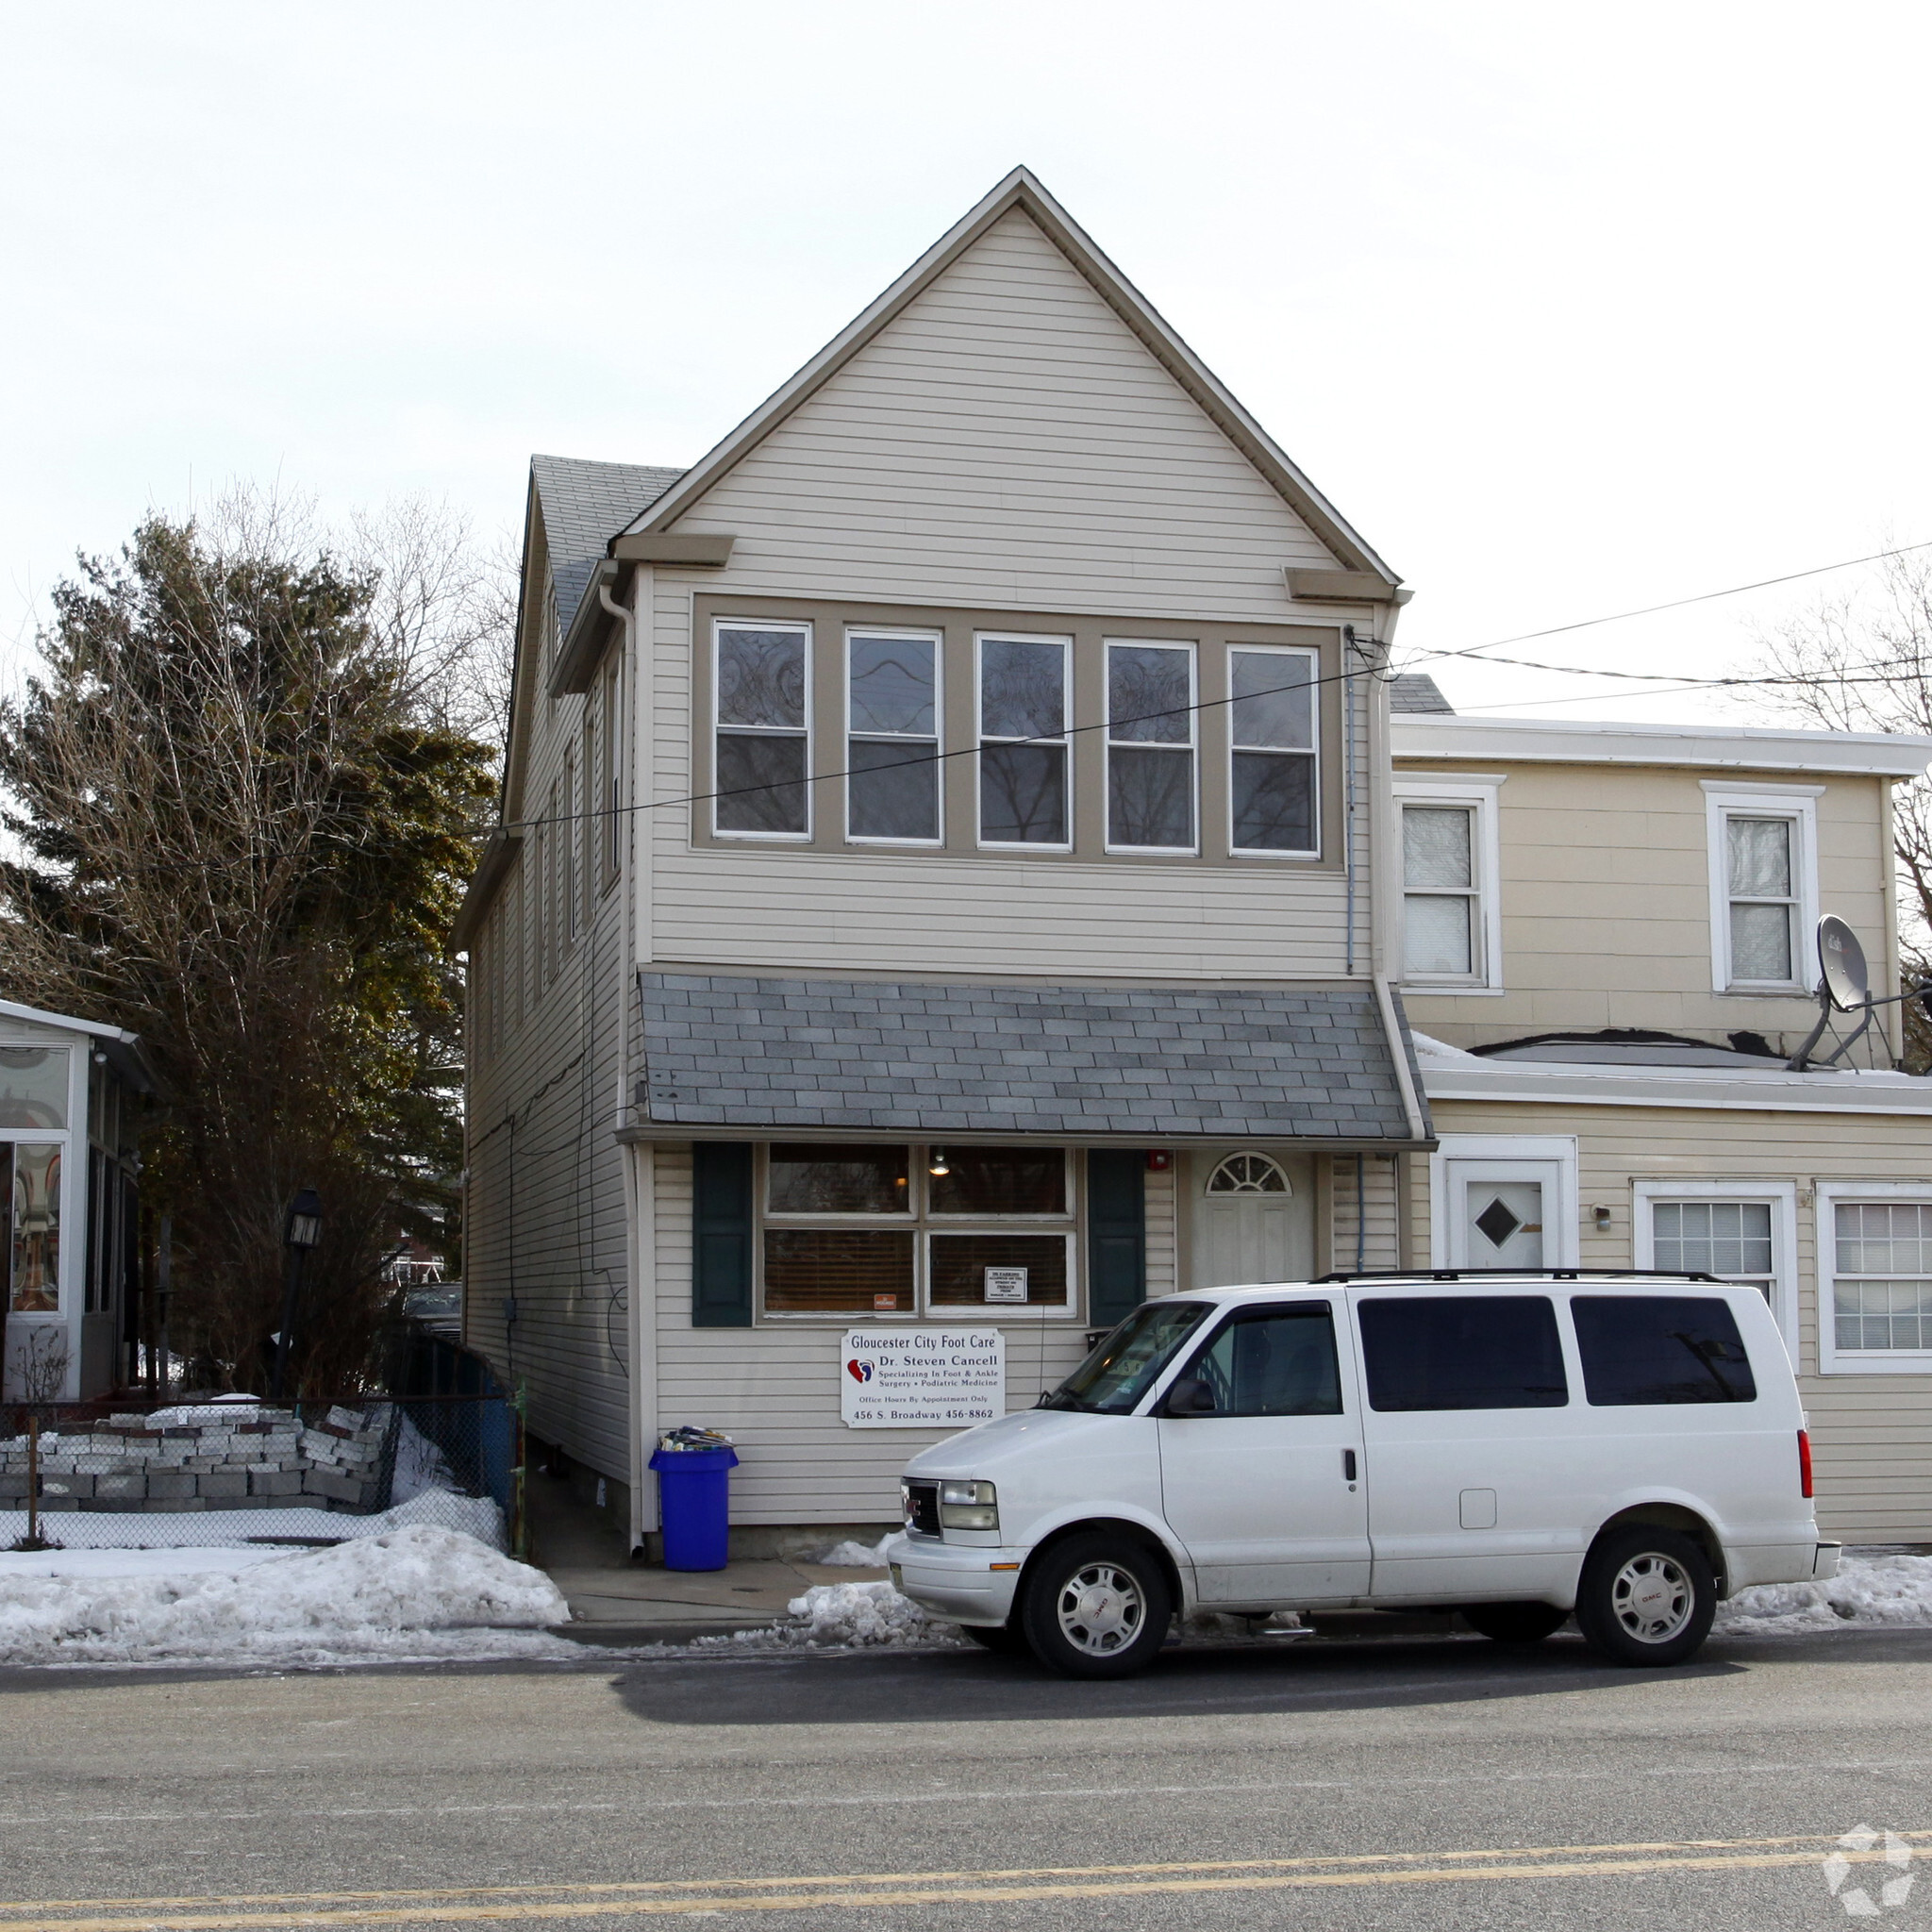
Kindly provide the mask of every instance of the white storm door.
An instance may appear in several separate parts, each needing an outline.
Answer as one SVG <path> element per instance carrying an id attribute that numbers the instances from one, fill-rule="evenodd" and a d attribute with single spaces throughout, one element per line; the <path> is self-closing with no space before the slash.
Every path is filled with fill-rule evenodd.
<path id="1" fill-rule="evenodd" d="M 1368 1591 L 1370 1563 L 1366 1487 L 1361 1473 L 1361 1427 L 1351 1337 L 1335 1320 L 1331 1302 L 1299 1297 L 1294 1304 L 1243 1308 L 1214 1331 L 1178 1377 L 1205 1380 L 1217 1397 L 1214 1412 L 1162 1416 L 1158 1423 L 1164 1517 L 1193 1560 L 1202 1602 L 1293 1606 L 1353 1601 Z"/>
<path id="2" fill-rule="evenodd" d="M 1502 1153 L 1508 1143 L 1501 1136 L 1458 1153 L 1447 1136 L 1434 1162 L 1436 1189 L 1432 1247 L 1435 1266 L 1455 1269 L 1521 1269 L 1532 1271 L 1576 1266 L 1578 1253 L 1574 1152 L 1564 1143 L 1538 1142 L 1534 1158 L 1526 1146 L 1521 1156 Z"/>

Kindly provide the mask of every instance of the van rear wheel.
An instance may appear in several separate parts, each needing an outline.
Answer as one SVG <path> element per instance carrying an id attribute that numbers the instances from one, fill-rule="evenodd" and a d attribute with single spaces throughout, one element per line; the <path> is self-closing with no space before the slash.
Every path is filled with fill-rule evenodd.
<path id="1" fill-rule="evenodd" d="M 1581 1576 L 1574 1618 L 1589 1645 L 1612 1662 L 1638 1668 L 1668 1667 L 1687 1660 L 1700 1648 L 1709 1631 L 1717 1603 L 1711 1567 L 1702 1548 L 1690 1536 L 1669 1529 L 1640 1524 L 1604 1536 L 1588 1555 Z"/>
<path id="2" fill-rule="evenodd" d="M 1534 1645 L 1554 1633 L 1566 1620 L 1568 1612 L 1545 1604 L 1531 1602 L 1509 1602 L 1461 1607 L 1460 1613 L 1467 1624 L 1482 1637 L 1508 1645 Z"/>
<path id="3" fill-rule="evenodd" d="M 1039 1661 L 1062 1675 L 1085 1678 L 1120 1678 L 1145 1669 L 1159 1653 L 1174 1611 L 1172 1593 L 1162 1564 L 1145 1545 L 1126 1536 L 1101 1531 L 1071 1536 L 1035 1558 L 1024 1580 L 1017 1623 Z"/>

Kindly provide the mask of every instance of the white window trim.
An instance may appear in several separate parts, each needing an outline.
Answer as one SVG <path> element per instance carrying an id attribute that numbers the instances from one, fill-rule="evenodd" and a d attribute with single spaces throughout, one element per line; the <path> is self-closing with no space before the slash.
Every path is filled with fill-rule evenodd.
<path id="1" fill-rule="evenodd" d="M 1066 634 L 1034 634 L 1017 630 L 990 630 L 974 633 L 973 668 L 974 738 L 974 825 L 977 849 L 1022 853 L 1064 853 L 1074 851 L 1076 798 L 1074 749 L 1070 733 L 1073 721 L 1074 681 L 1073 638 Z M 983 646 L 987 641 L 1055 644 L 1061 649 L 1063 668 L 1062 745 L 1065 753 L 1066 841 L 1054 842 L 989 840 L 983 835 L 982 760 L 978 754 L 986 742 L 983 731 Z M 1044 738 L 1028 741 L 1002 739 L 997 743 L 1032 742 L 1045 744 L 1057 741 Z"/>
<path id="2" fill-rule="evenodd" d="M 717 791 L 717 749 L 719 738 L 726 731 L 752 727 L 727 727 L 720 724 L 720 641 L 724 628 L 793 632 L 804 640 L 804 714 L 806 828 L 801 832 L 762 832 L 721 828 L 718 820 L 718 798 L 711 799 L 711 837 L 723 841 L 800 844 L 810 843 L 816 833 L 816 786 L 813 767 L 814 727 L 814 697 L 816 659 L 814 627 L 811 621 L 718 616 L 712 620 L 710 678 L 710 757 L 713 791 Z"/>
<path id="3" fill-rule="evenodd" d="M 1499 791 L 1506 774 L 1454 778 L 1408 777 L 1395 780 L 1392 789 L 1396 811 L 1394 862 L 1397 869 L 1397 958 L 1406 958 L 1406 936 L 1402 930 L 1407 889 L 1402 877 L 1402 810 L 1405 806 L 1436 804 L 1471 808 L 1475 820 L 1472 841 L 1477 901 L 1476 940 L 1479 949 L 1479 972 L 1468 977 L 1417 978 L 1403 974 L 1403 990 L 1429 995 L 1500 996 L 1506 993 L 1500 901 Z"/>
<path id="4" fill-rule="evenodd" d="M 1449 1270 L 1449 1165 L 1453 1161 L 1556 1163 L 1557 1170 L 1555 1206 L 1544 1205 L 1544 1269 L 1577 1268 L 1580 1264 L 1578 1143 L 1575 1136 L 1515 1136 L 1443 1135 L 1429 1158 L 1431 1268 Z"/>
<path id="5" fill-rule="evenodd" d="M 1823 786 L 1768 786 L 1705 780 L 1700 782 L 1707 798 L 1707 835 L 1713 989 L 1716 992 L 1752 996 L 1810 995 L 1813 984 L 1803 964 L 1819 919 L 1816 801 L 1825 791 Z M 1731 974 L 1727 819 L 1730 815 L 1788 818 L 1795 828 L 1792 855 L 1797 916 L 1793 945 L 1794 977 L 1784 981 L 1740 981 Z"/>
<path id="6" fill-rule="evenodd" d="M 1323 687 L 1319 651 L 1307 647 L 1241 642 L 1228 644 L 1225 655 L 1226 687 L 1229 693 L 1226 732 L 1220 743 L 1227 758 L 1227 818 L 1224 832 L 1229 858 L 1242 861 L 1306 860 L 1321 857 L 1324 829 L 1323 805 L 1324 773 L 1321 691 Z M 1313 764 L 1311 829 L 1312 842 L 1305 849 L 1241 847 L 1235 843 L 1233 758 L 1237 749 L 1257 750 L 1278 749 L 1286 753 L 1309 756 Z M 1234 736 L 1233 684 L 1233 660 L 1237 653 L 1300 658 L 1306 665 L 1312 694 L 1310 704 L 1310 744 L 1307 748 L 1285 747 L 1272 748 L 1238 746 Z"/>
<path id="7" fill-rule="evenodd" d="M 1932 1351 L 1840 1351 L 1836 1344 L 1836 1207 L 1862 1202 L 1909 1201 L 1932 1204 L 1932 1185 L 1916 1182 L 1845 1182 L 1820 1183 L 1815 1190 L 1818 1292 L 1818 1373 L 1822 1375 L 1872 1374 L 1932 1374 Z"/>
<path id="8" fill-rule="evenodd" d="M 843 782 L 844 842 L 855 845 L 912 849 L 936 849 L 944 845 L 946 799 L 943 717 L 944 681 L 944 633 L 925 627 L 857 625 L 845 628 L 841 667 L 844 740 L 841 758 L 846 774 Z M 851 745 L 855 734 L 874 738 L 905 737 L 912 742 L 911 734 L 855 733 L 852 719 L 852 647 L 855 641 L 869 639 L 906 639 L 930 642 L 933 648 L 935 781 L 937 835 L 931 838 L 908 838 L 855 834 L 851 829 Z"/>
<path id="9" fill-rule="evenodd" d="M 1795 1181 L 1708 1178 L 1690 1179 L 1633 1179 L 1633 1265 L 1642 1270 L 1656 1268 L 1653 1208 L 1657 1202 L 1734 1202 L 1771 1206 L 1773 1236 L 1773 1312 L 1793 1365 L 1799 1360 L 1799 1325 L 1797 1261 L 1797 1187 Z"/>
<path id="10" fill-rule="evenodd" d="M 1201 783 L 1198 718 L 1198 653 L 1192 641 L 1167 639 L 1107 637 L 1102 640 L 1102 692 L 1105 710 L 1103 795 L 1105 851 L 1110 855 L 1173 857 L 1197 856 L 1201 848 Z M 1115 843 L 1111 835 L 1111 762 L 1116 748 L 1185 751 L 1191 763 L 1190 817 L 1195 837 L 1188 845 L 1146 846 Z M 1187 724 L 1188 736 L 1185 742 L 1124 741 L 1117 747 L 1112 733 L 1110 659 L 1115 647 L 1157 649 L 1185 653 L 1188 669 Z"/>

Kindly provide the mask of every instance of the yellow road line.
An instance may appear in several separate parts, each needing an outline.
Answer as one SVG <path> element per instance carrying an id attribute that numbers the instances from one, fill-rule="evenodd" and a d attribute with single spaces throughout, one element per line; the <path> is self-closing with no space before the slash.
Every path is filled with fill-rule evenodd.
<path id="1" fill-rule="evenodd" d="M 1010 1905 L 1035 1901 L 1646 1874 L 1658 1873 L 1800 1867 L 1814 1862 L 1829 1837 L 1418 1854 L 1400 1853 L 1298 1860 L 1227 1861 L 1213 1865 L 1130 1866 L 854 1877 L 666 1881 L 632 1886 L 596 1885 L 216 1898 L 164 1902 L 170 1915 L 158 1920 L 144 1900 L 87 1901 L 108 1913 L 25 1919 L 12 1914 L 64 1909 L 58 1903 L 18 1901 L 0 1905 L 5 1932 L 267 1932 L 267 1928 L 341 1924 L 471 1924 L 624 1916 L 659 1916 L 948 1904 Z M 1878 1849 L 1847 1855 L 1850 1862 L 1874 1862 L 1884 1856 Z M 1800 1846 L 1807 1849 L 1737 1850 L 1725 1846 Z M 346 1909 L 315 1909 L 331 1899 L 344 1901 Z M 681 1898 L 642 1895 L 678 1890 Z"/>
<path id="2" fill-rule="evenodd" d="M 1211 1861 L 1170 1861 L 1069 1867 L 993 1868 L 765 1877 L 558 1883 L 481 1887 L 427 1887 L 409 1890 L 345 1890 L 272 1894 L 238 1893 L 0 1902 L 0 1912 L 61 1910 L 381 1904 L 416 1900 L 539 1897 L 560 1893 L 586 1897 L 784 1888 L 936 1884 L 948 1881 L 1007 1881 L 1287 1872 L 1313 1868 L 1469 1860 L 1534 1859 L 1631 1854 L 1707 1853 L 1803 1846 L 1829 1847 L 1837 1841 L 1829 1835 L 1808 1834 L 1768 1837 L 1505 1847 Z M 1905 1840 L 1932 1839 L 1930 1828 L 1892 1834 Z M 8 1932 L 10 1922 L 0 1918 L 0 1932 Z"/>

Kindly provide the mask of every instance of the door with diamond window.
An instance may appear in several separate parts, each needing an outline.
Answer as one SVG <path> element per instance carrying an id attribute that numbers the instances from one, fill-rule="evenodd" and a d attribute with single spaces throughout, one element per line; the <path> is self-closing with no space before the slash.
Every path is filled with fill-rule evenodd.
<path id="1" fill-rule="evenodd" d="M 1541 1269 L 1573 1264 L 1554 1218 L 1561 1197 L 1558 1163 L 1553 1161 L 1453 1159 L 1447 1162 L 1447 1265 L 1454 1268 Z"/>

